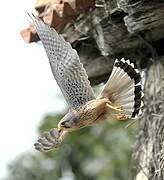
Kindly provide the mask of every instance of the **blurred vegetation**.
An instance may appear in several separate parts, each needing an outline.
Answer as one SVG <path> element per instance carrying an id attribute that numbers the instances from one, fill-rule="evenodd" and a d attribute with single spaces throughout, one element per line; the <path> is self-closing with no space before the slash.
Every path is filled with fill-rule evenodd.
<path id="1" fill-rule="evenodd" d="M 137 124 L 136 123 L 129 127 L 125 128 L 131 121 L 120 121 L 108 120 L 108 121 L 94 126 L 85 128 L 78 131 L 73 132 L 68 135 L 63 143 L 59 149 L 45 153 L 36 152 L 34 153 L 27 153 L 19 157 L 14 161 L 10 164 L 8 177 L 4 180 L 109 180 L 127 180 L 131 180 L 132 164 L 132 151 L 135 140 L 136 128 Z M 63 117 L 65 113 L 61 114 L 48 115 L 44 118 L 39 128 L 39 133 L 50 130 L 51 128 L 55 127 L 59 120 Z M 100 92 L 101 88 L 96 87 L 97 94 Z"/>
<path id="2" fill-rule="evenodd" d="M 124 127 L 130 122 L 123 122 L 109 121 L 95 126 L 82 129 L 76 132 L 72 132 L 65 140 L 65 141 L 62 145 L 58 150 L 45 153 L 26 154 L 20 157 L 12 163 L 9 167 L 9 177 L 7 180 L 57 180 L 59 179 L 70 180 L 76 179 L 79 180 L 104 180 L 108 179 L 113 180 L 126 180 L 128 179 L 132 164 L 131 160 L 132 148 L 133 143 L 135 140 L 135 134 L 136 128 L 132 125 L 129 129 Z M 50 129 L 61 119 L 62 115 L 60 114 L 53 115 L 45 117 L 40 127 L 40 132 L 46 131 Z"/>

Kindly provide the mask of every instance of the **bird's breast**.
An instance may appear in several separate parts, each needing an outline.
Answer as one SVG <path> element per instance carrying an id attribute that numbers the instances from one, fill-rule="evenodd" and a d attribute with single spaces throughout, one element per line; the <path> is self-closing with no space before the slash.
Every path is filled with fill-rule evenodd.
<path id="1" fill-rule="evenodd" d="M 106 104 L 109 100 L 105 98 L 103 99 L 97 99 L 90 101 L 81 109 L 82 111 L 80 119 L 81 119 L 81 122 L 85 122 L 85 124 L 91 124 L 98 120 L 99 119 L 100 119 L 104 120 L 102 119 L 106 117 L 104 116 L 107 112 L 107 108 Z"/>

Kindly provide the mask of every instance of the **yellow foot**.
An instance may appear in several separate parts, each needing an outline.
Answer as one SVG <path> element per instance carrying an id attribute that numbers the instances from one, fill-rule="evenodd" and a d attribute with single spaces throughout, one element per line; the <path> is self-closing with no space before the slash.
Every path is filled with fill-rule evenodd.
<path id="1" fill-rule="evenodd" d="M 128 119 L 125 115 L 121 114 L 119 114 L 115 116 L 117 120 L 127 120 Z"/>
<path id="2" fill-rule="evenodd" d="M 113 106 L 107 103 L 107 107 L 114 111 L 119 112 L 123 112 L 123 110 L 121 106 Z"/>

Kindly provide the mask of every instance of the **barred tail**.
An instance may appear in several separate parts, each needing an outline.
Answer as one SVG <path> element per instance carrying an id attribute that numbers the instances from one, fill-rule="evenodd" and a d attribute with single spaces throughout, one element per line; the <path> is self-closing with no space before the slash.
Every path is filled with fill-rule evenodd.
<path id="1" fill-rule="evenodd" d="M 124 58 L 120 59 L 122 60 L 116 60 L 110 77 L 104 89 L 101 94 L 101 98 L 104 97 L 108 97 L 111 102 L 112 102 L 114 106 L 120 106 L 122 107 L 124 111 L 123 113 L 126 117 L 130 118 L 134 118 L 141 114 L 141 107 L 143 106 L 143 102 L 142 100 L 143 94 L 141 86 L 141 78 L 140 74 L 138 70 L 134 68 L 134 64 L 132 62 L 131 64 L 129 60 L 124 60 Z"/>

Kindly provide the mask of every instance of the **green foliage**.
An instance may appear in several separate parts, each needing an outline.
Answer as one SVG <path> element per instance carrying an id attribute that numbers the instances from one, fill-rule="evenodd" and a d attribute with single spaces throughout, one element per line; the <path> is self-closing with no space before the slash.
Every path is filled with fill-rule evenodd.
<path id="1" fill-rule="evenodd" d="M 76 132 L 72 132 L 66 139 L 62 146 L 59 150 L 53 152 L 47 153 L 47 156 L 59 160 L 60 164 L 60 168 L 64 167 L 65 162 L 70 167 L 75 175 L 76 179 L 93 179 L 102 180 L 108 177 L 112 180 L 120 180 L 127 179 L 129 171 L 129 167 L 127 167 L 131 165 L 131 152 L 132 144 L 134 140 L 134 128 L 129 129 L 125 129 L 125 122 L 120 122 L 113 121 L 109 122 L 105 122 L 101 124 L 95 126 L 82 129 Z M 41 130 L 44 131 L 44 127 L 47 122 L 46 120 L 41 127 Z"/>
<path id="2" fill-rule="evenodd" d="M 106 179 L 115 180 L 127 180 L 130 177 L 130 173 L 132 164 L 131 160 L 132 148 L 133 143 L 135 140 L 136 128 L 136 124 L 127 128 L 124 127 L 130 122 L 126 121 L 119 121 L 109 120 L 101 124 L 96 125 L 92 127 L 88 127 L 71 133 L 67 136 L 65 140 L 59 149 L 46 153 L 39 153 L 39 152 L 32 154 L 28 153 L 21 156 L 13 162 L 9 167 L 9 171 L 8 180 L 108 180 Z M 63 114 L 56 114 L 47 116 L 43 119 L 42 123 L 39 128 L 40 133 L 47 131 L 56 126 L 58 122 L 63 116 Z M 96 89 L 97 93 L 99 90 L 97 87 Z"/>
<path id="3" fill-rule="evenodd" d="M 54 180 L 54 177 L 57 177 L 56 174 L 55 170 L 54 172 L 55 163 L 53 160 L 46 158 L 42 155 L 38 154 L 28 154 L 28 153 L 21 156 L 12 163 L 9 167 L 9 174 L 7 179 L 5 180 L 43 180 L 41 179 L 48 180 Z"/>
<path id="4" fill-rule="evenodd" d="M 131 161 L 132 145 L 134 141 L 135 131 L 136 127 L 132 126 L 128 129 L 124 127 L 130 122 L 124 122 L 122 121 L 118 122 L 110 120 L 101 124 L 96 125 L 92 127 L 85 128 L 75 132 L 70 133 L 66 138 L 64 142 L 59 149 L 44 154 L 42 153 L 37 153 L 33 155 L 27 154 L 13 162 L 10 168 L 10 173 L 9 177 L 12 177 L 12 180 L 52 180 L 56 180 L 61 179 L 66 176 L 66 180 L 71 176 L 70 180 L 76 179 L 79 180 L 104 180 L 108 179 L 113 180 L 127 180 L 129 176 L 130 170 L 132 163 Z M 62 117 L 61 113 L 56 115 L 45 117 L 39 129 L 40 132 L 46 131 L 54 127 L 57 123 Z"/>

